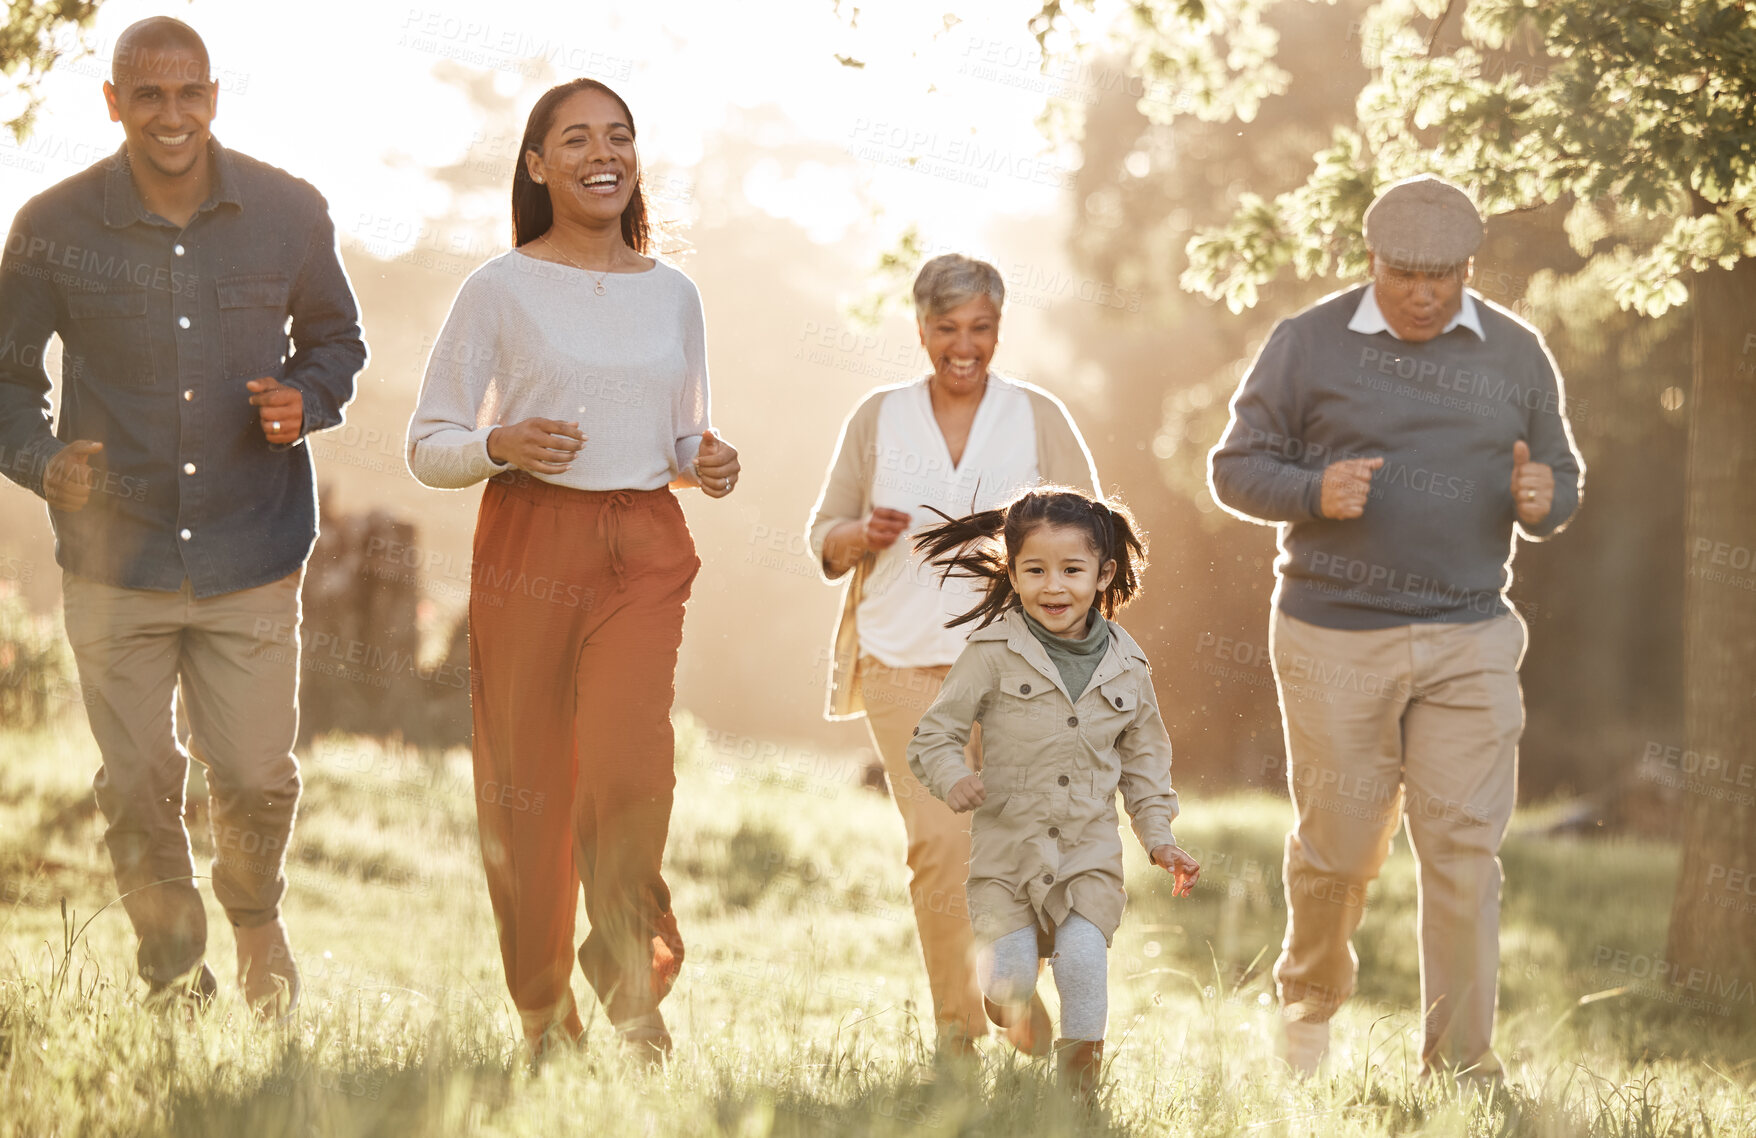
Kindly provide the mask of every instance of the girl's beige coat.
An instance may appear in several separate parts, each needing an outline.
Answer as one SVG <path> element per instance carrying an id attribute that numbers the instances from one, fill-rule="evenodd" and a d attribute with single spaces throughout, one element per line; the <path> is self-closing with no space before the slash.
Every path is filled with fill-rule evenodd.
<path id="1" fill-rule="evenodd" d="M 968 902 L 978 941 L 985 943 L 1023 927 L 1053 928 L 1075 910 L 1112 938 L 1125 904 L 1116 793 L 1119 788 L 1136 835 L 1147 850 L 1174 842 L 1171 825 L 1179 810 L 1170 781 L 1171 747 L 1158 707 L 1145 654 L 1124 630 L 1112 623 L 1109 647 L 1085 692 L 1072 701 L 1047 653 L 1015 608 L 1001 620 L 973 633 L 912 740 L 907 757 L 916 776 L 940 799 L 970 773 L 963 751 L 974 722 L 981 723 L 985 801 L 973 817 Z"/>

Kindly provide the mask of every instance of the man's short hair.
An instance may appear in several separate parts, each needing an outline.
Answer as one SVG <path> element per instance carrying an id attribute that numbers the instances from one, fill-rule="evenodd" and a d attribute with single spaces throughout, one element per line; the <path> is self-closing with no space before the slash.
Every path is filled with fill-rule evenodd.
<path id="1" fill-rule="evenodd" d="M 1473 201 L 1461 187 L 1431 175 L 1422 175 L 1398 181 L 1381 192 L 1364 214 L 1364 240 L 1377 261 L 1405 270 L 1442 271 L 1463 266 L 1478 249 L 1484 234 L 1484 224 Z"/>
<path id="2" fill-rule="evenodd" d="M 187 82 L 200 82 L 210 79 L 210 61 L 204 42 L 193 28 L 179 20 L 166 16 L 155 16 L 136 22 L 124 30 L 117 39 L 112 60 L 112 83 L 121 91 L 125 75 L 157 69 L 164 56 L 174 52 L 186 52 L 198 59 L 200 74 L 180 77 Z"/>
<path id="3" fill-rule="evenodd" d="M 934 257 L 922 266 L 913 285 L 913 299 L 917 320 L 921 325 L 981 295 L 990 296 L 997 310 L 1003 308 L 1005 288 L 1001 274 L 991 264 L 955 253 Z"/>

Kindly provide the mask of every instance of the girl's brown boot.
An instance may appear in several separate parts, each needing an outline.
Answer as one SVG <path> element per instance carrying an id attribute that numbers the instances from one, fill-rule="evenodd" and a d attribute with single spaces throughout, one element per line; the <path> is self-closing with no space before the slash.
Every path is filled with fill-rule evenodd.
<path id="1" fill-rule="evenodd" d="M 1060 1084 L 1079 1099 L 1088 1100 L 1094 1096 L 1100 1079 L 1104 1043 L 1101 1039 L 1094 1041 L 1059 1039 L 1054 1043 Z"/>

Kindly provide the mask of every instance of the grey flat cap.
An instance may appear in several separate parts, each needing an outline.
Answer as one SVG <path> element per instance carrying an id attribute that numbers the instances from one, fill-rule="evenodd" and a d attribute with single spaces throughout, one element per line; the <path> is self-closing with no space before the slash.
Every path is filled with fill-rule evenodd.
<path id="1" fill-rule="evenodd" d="M 1462 188 L 1432 175 L 1421 175 L 1396 182 L 1381 192 L 1364 214 L 1364 235 L 1367 246 L 1378 259 L 1400 268 L 1419 270 L 1444 269 L 1464 263 L 1473 255 L 1483 239 L 1484 224 L 1473 201 Z"/>

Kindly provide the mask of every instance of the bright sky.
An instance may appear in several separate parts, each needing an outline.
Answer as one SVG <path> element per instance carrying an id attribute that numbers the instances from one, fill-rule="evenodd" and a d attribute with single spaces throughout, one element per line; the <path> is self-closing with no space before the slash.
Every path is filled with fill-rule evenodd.
<path id="1" fill-rule="evenodd" d="M 433 220 L 479 221 L 496 236 L 504 229 L 504 191 L 490 201 L 458 204 L 427 172 L 460 159 L 508 173 L 527 109 L 546 85 L 582 74 L 603 79 L 622 94 L 637 116 L 643 161 L 684 196 L 704 147 L 737 109 L 776 108 L 781 119 L 772 144 L 834 147 L 827 160 L 761 161 L 741 186 L 751 205 L 797 222 L 816 241 L 834 241 L 865 225 L 879 241 L 911 221 L 934 239 L 979 247 L 991 218 L 1061 212 L 1076 155 L 1048 153 L 1033 123 L 1045 100 L 1024 4 L 988 4 L 1000 18 L 946 24 L 944 4 L 895 0 L 863 7 L 855 30 L 836 15 L 834 0 L 673 0 L 614 3 L 550 0 L 416 4 L 379 0 L 306 0 L 298 5 L 201 0 L 186 4 L 108 0 L 87 39 L 96 55 L 62 61 L 43 86 L 48 101 L 34 134 L 20 149 L 0 143 L 0 209 L 8 218 L 26 198 L 118 147 L 122 130 L 108 120 L 100 89 L 117 32 L 147 14 L 173 14 L 194 26 L 207 41 L 222 92 L 215 132 L 225 143 L 310 179 L 327 195 L 342 233 L 385 257 L 415 246 Z M 457 87 L 434 74 L 449 59 L 515 105 L 510 121 L 486 121 Z M 868 61 L 864 69 L 841 65 L 837 54 Z"/>

